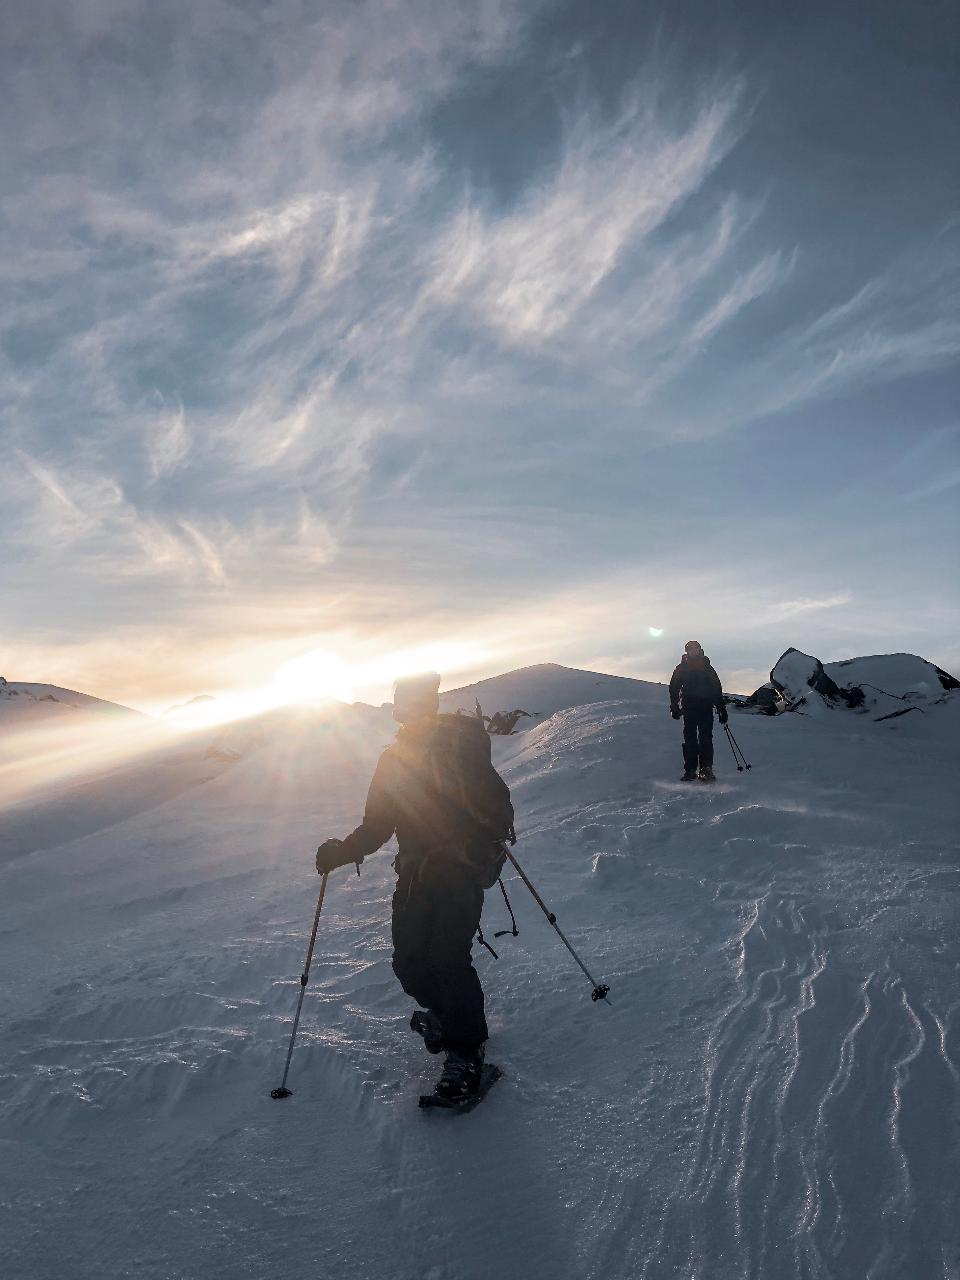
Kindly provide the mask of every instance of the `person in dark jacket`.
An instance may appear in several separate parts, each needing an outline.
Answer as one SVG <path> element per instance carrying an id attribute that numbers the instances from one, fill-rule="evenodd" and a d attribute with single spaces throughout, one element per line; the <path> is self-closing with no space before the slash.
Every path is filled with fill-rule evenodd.
<path id="1" fill-rule="evenodd" d="M 690 641 L 685 646 L 684 654 L 674 671 L 669 684 L 671 713 L 675 719 L 683 718 L 684 727 L 683 746 L 684 773 L 682 781 L 704 780 L 713 782 L 713 712 L 716 708 L 721 725 L 726 724 L 728 718 L 719 677 L 697 641 Z"/>
<path id="2" fill-rule="evenodd" d="M 344 839 L 327 840 L 317 851 L 316 865 L 319 873 L 364 860 L 396 834 L 399 849 L 394 864 L 398 877 L 392 904 L 393 968 L 405 992 L 420 1004 L 410 1022 L 431 1053 L 446 1052 L 445 1066 L 435 1092 L 450 1098 L 469 1096 L 479 1085 L 487 1033 L 482 986 L 471 959 L 472 942 L 480 923 L 486 881 L 514 817 L 508 788 L 492 766 L 490 739 L 481 722 L 471 716 L 439 715 L 439 676 L 432 674 L 397 682 L 393 716 L 401 725 L 396 741 L 383 752 L 370 785 L 362 823 Z"/>

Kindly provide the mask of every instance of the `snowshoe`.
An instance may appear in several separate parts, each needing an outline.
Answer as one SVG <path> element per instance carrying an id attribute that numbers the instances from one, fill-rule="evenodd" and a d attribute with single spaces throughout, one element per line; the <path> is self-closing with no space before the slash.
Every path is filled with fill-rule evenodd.
<path id="1" fill-rule="evenodd" d="M 691 782 L 697 780 L 697 774 L 691 770 L 686 770 L 679 781 L 684 782 Z"/>
<path id="2" fill-rule="evenodd" d="M 436 1054 L 442 1051 L 443 1047 L 442 1027 L 438 1018 L 432 1011 L 418 1009 L 412 1015 L 410 1021 L 410 1028 L 422 1037 L 427 1051 L 432 1054 Z"/>
<path id="3" fill-rule="evenodd" d="M 419 1106 L 423 1109 L 439 1109 L 462 1112 L 472 1110 L 486 1095 L 502 1074 L 501 1068 L 493 1064 L 484 1064 L 481 1058 L 465 1058 L 461 1055 L 449 1054 L 441 1078 L 431 1095 L 420 1095 Z M 451 1063 L 451 1058 L 460 1060 Z"/>
<path id="4" fill-rule="evenodd" d="M 699 771 L 699 779 L 704 782 L 712 782 L 716 781 L 715 775 L 711 767 L 702 767 Z"/>
<path id="5" fill-rule="evenodd" d="M 484 1059 L 482 1049 L 475 1053 L 464 1053 L 453 1050 L 448 1051 L 440 1079 L 435 1089 L 436 1093 L 454 1100 L 465 1097 L 477 1090 Z"/>

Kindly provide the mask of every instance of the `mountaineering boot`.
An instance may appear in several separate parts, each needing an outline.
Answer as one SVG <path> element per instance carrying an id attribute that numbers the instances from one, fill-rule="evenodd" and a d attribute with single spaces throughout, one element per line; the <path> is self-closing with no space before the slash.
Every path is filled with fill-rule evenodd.
<path id="1" fill-rule="evenodd" d="M 448 1052 L 441 1077 L 434 1091 L 437 1096 L 452 1101 L 466 1099 L 477 1092 L 480 1084 L 483 1061 L 483 1048 L 475 1052 L 467 1054 L 452 1050 Z"/>
<path id="2" fill-rule="evenodd" d="M 683 782 L 689 782 L 697 780 L 697 774 L 693 771 L 689 769 L 685 771 L 680 780 Z"/>
<path id="3" fill-rule="evenodd" d="M 700 780 L 707 782 L 712 782 L 716 780 L 715 775 L 711 767 L 705 766 L 700 768 L 699 775 Z"/>
<path id="4" fill-rule="evenodd" d="M 492 1087 L 502 1076 L 501 1068 L 491 1063 L 483 1063 L 480 1068 L 476 1083 L 471 1092 L 451 1095 L 440 1092 L 440 1085 L 430 1094 L 419 1096 L 419 1107 L 424 1110 L 436 1109 L 462 1113 L 468 1112 L 480 1103 Z"/>
<path id="5" fill-rule="evenodd" d="M 422 1037 L 427 1051 L 432 1054 L 436 1054 L 442 1051 L 443 1047 L 442 1027 L 438 1018 L 432 1011 L 418 1009 L 412 1015 L 410 1021 L 410 1028 Z"/>

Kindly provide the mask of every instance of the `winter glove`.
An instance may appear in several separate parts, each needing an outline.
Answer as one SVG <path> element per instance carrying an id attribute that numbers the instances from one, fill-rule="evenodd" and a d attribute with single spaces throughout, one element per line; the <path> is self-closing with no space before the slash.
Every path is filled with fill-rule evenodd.
<path id="1" fill-rule="evenodd" d="M 728 714 L 725 706 L 718 708 L 718 717 L 720 725 L 726 725 L 728 721 Z"/>
<path id="2" fill-rule="evenodd" d="M 346 847 L 343 840 L 334 838 L 326 841 L 318 848 L 316 856 L 316 866 L 318 873 L 322 874 L 331 872 L 340 867 L 359 860 Z"/>
<path id="3" fill-rule="evenodd" d="M 671 714 L 674 719 L 678 719 L 682 716 L 679 707 L 671 707 Z"/>

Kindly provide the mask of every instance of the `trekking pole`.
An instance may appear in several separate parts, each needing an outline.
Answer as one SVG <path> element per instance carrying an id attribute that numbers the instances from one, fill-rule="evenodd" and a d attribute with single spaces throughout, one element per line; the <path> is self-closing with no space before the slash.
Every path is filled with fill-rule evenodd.
<path id="1" fill-rule="evenodd" d="M 749 771 L 753 766 L 749 763 L 748 763 L 739 743 L 727 725 L 727 730 L 731 741 L 739 755 L 745 769 Z"/>
<path id="2" fill-rule="evenodd" d="M 295 1016 L 282 1079 L 280 1086 L 271 1090 L 271 1099 L 283 1099 L 292 1095 L 292 1091 L 286 1088 L 286 1083 L 296 1037 L 318 929 L 318 925 L 324 898 L 329 872 L 324 872 L 322 877 L 320 891 L 309 944 L 303 973 L 300 979 L 300 993 Z"/>
<path id="3" fill-rule="evenodd" d="M 724 724 L 724 729 L 729 743 L 734 754 L 735 763 L 739 772 L 752 769 L 752 765 L 747 762 L 743 753 L 728 724 Z"/>
<path id="4" fill-rule="evenodd" d="M 591 995 L 593 1001 L 605 1000 L 609 1004 L 608 995 L 610 987 L 606 984 L 598 984 L 594 979 L 562 931 L 557 923 L 555 914 L 548 908 L 508 847 L 504 844 L 504 851 L 525 884 L 583 973 L 590 982 L 593 988 Z"/>
<path id="5" fill-rule="evenodd" d="M 735 762 L 738 772 L 743 772 L 744 770 L 737 756 L 733 743 L 732 737 L 726 724 L 723 727 L 729 745 L 732 753 L 733 753 Z"/>

